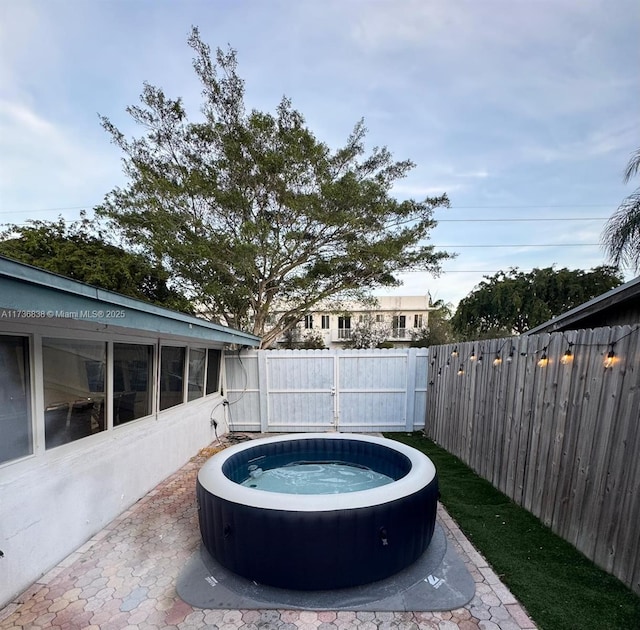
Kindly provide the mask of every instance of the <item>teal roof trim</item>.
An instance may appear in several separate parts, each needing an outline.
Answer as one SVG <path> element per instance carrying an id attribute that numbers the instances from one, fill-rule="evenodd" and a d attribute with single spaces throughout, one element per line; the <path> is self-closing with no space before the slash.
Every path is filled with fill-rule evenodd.
<path id="1" fill-rule="evenodd" d="M 3 318 L 29 313 L 33 319 L 64 318 L 90 322 L 130 329 L 218 342 L 254 346 L 260 346 L 260 337 L 207 321 L 203 319 L 161 307 L 77 281 L 0 256 L 0 326 Z M 18 313 L 7 315 L 11 310 Z"/>

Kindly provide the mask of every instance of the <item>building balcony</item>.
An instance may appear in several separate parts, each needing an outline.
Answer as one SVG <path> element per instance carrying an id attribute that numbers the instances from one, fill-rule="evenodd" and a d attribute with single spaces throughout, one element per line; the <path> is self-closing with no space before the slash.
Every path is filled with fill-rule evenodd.
<path id="1" fill-rule="evenodd" d="M 411 331 L 414 329 L 404 328 L 393 328 L 385 339 L 388 341 L 400 341 L 409 340 L 411 337 Z M 351 340 L 353 331 L 355 329 L 349 328 L 343 328 L 339 329 L 331 329 L 331 342 L 343 342 Z"/>

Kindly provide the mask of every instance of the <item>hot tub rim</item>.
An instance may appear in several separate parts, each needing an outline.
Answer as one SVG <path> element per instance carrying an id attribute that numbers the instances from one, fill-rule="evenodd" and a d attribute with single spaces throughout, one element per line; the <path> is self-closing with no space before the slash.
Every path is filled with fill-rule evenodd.
<path id="1" fill-rule="evenodd" d="M 296 433 L 257 439 L 245 442 L 226 448 L 207 460 L 198 473 L 198 481 L 204 490 L 228 501 L 252 507 L 274 510 L 316 512 L 357 509 L 391 502 L 416 492 L 430 483 L 436 476 L 436 469 L 428 456 L 410 446 L 387 438 L 353 433 Z M 368 442 L 403 454 L 410 460 L 411 468 L 407 475 L 388 484 L 375 488 L 347 493 L 319 495 L 310 495 L 269 492 L 243 486 L 225 476 L 222 468 L 226 460 L 236 454 L 262 444 L 310 439 L 343 440 L 352 440 Z"/>

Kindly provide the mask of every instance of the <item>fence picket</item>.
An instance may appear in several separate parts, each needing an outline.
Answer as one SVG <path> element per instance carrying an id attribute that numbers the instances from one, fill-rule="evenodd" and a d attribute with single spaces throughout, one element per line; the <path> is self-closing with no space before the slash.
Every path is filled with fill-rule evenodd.
<path id="1" fill-rule="evenodd" d="M 428 350 L 424 348 L 402 348 L 387 350 L 262 350 L 225 354 L 226 394 L 228 399 L 232 430 L 255 431 L 322 431 L 333 430 L 375 432 L 423 428 L 426 420 Z"/>
<path id="2" fill-rule="evenodd" d="M 459 354 L 446 369 L 445 358 L 451 355 L 453 344 L 429 349 L 440 358 L 431 368 L 441 372 L 428 391 L 428 414 L 424 429 L 428 436 L 462 460 L 599 564 L 640 594 L 640 538 L 637 525 L 640 520 L 640 382 L 640 325 L 527 336 L 518 338 L 456 344 Z M 607 370 L 603 363 L 612 343 L 619 361 Z M 473 348 L 484 348 L 483 364 L 471 364 L 469 357 Z M 574 360 L 564 365 L 560 360 L 570 343 Z M 545 367 L 536 366 L 544 347 L 550 363 Z M 495 352 L 501 353 L 502 363 L 494 368 L 491 363 Z M 506 361 L 513 346 L 512 362 Z M 457 376 L 460 364 L 465 374 Z"/>

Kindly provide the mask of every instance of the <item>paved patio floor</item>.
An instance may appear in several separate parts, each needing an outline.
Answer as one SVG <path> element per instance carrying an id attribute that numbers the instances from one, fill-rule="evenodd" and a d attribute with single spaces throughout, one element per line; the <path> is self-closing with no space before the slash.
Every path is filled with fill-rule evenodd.
<path id="1" fill-rule="evenodd" d="M 211 453 L 211 449 L 205 449 L 182 468 L 159 485 L 34 584 L 0 612 L 0 628 L 87 630 L 159 629 L 280 630 L 394 629 L 401 630 L 435 629 L 442 630 L 520 630 L 537 628 L 522 607 L 465 537 L 443 508 L 439 506 L 439 519 L 450 544 L 454 546 L 476 583 L 476 595 L 467 606 L 448 612 L 352 612 L 269 610 L 200 610 L 185 603 L 176 595 L 175 580 L 200 543 L 195 500 L 195 480 L 198 469 Z"/>

